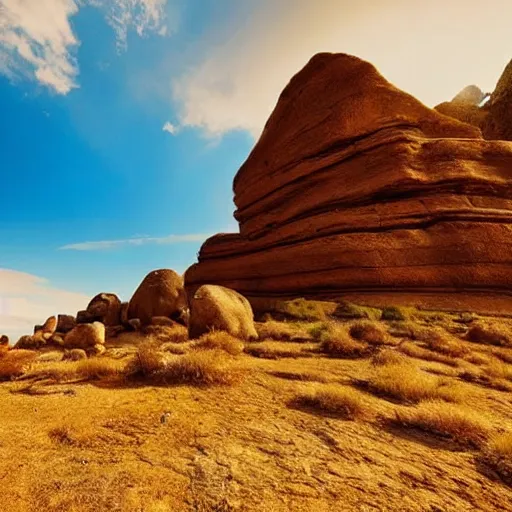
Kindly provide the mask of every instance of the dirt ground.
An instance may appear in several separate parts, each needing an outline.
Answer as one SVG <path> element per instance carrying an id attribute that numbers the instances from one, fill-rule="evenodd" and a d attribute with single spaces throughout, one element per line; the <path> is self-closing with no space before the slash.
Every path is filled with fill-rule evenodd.
<path id="1" fill-rule="evenodd" d="M 293 357 L 266 359 L 243 354 L 236 358 L 236 364 L 243 372 L 243 381 L 233 386 L 198 387 L 179 385 L 162 387 L 143 384 L 122 385 L 104 381 L 29 387 L 23 382 L 0 383 L 0 497 L 3 512 L 44 511 L 271 511 L 512 511 L 512 488 L 504 484 L 493 471 L 479 463 L 477 452 L 423 432 L 391 426 L 384 420 L 409 407 L 361 391 L 361 399 L 373 413 L 369 420 L 351 421 L 294 405 L 293 398 L 316 380 L 347 386 L 371 372 L 369 359 L 334 359 L 312 352 L 308 344 Z M 472 404 L 498 429 L 512 422 L 511 392 L 493 390 L 476 384 L 462 382 L 469 392 Z M 420 370 L 450 373 L 447 365 L 409 358 Z M 274 345 L 289 346 L 285 341 Z"/>

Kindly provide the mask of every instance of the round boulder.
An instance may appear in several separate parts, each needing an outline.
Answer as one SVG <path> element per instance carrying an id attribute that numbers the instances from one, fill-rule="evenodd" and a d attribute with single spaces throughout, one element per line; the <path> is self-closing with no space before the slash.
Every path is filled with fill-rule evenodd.
<path id="1" fill-rule="evenodd" d="M 6 335 L 1 335 L 0 338 L 0 347 L 3 346 L 7 346 L 9 343 L 9 337 Z"/>
<path id="2" fill-rule="evenodd" d="M 44 338 L 34 335 L 22 335 L 14 346 L 15 349 L 22 349 L 35 350 L 46 344 Z"/>
<path id="3" fill-rule="evenodd" d="M 58 314 L 57 326 L 56 331 L 62 333 L 66 333 L 72 330 L 76 325 L 76 320 L 74 316 L 70 315 L 62 314 Z"/>
<path id="4" fill-rule="evenodd" d="M 110 293 L 102 293 L 97 295 L 92 299 L 87 307 L 87 312 L 93 321 L 97 321 L 101 322 L 106 326 L 114 326 L 120 324 L 121 302 L 117 295 Z"/>
<path id="5" fill-rule="evenodd" d="M 138 318 L 143 326 L 150 324 L 153 317 L 167 317 L 186 325 L 188 318 L 188 304 L 182 276 L 170 269 L 159 269 L 151 272 L 146 276 L 137 289 L 130 301 L 128 308 L 128 319 L 134 319 Z"/>
<path id="6" fill-rule="evenodd" d="M 227 332 L 233 336 L 243 339 L 257 339 L 258 335 L 255 328 L 253 312 L 249 301 L 236 291 L 218 285 L 202 285 L 195 293 L 191 301 L 190 307 L 189 338 L 194 339 L 212 330 L 218 330 Z"/>
<path id="7" fill-rule="evenodd" d="M 90 324 L 80 324 L 67 333 L 64 339 L 64 344 L 66 348 L 74 348 L 89 349 L 97 345 L 103 345 L 105 342 L 105 327 L 103 323 L 99 322 L 94 322 Z"/>

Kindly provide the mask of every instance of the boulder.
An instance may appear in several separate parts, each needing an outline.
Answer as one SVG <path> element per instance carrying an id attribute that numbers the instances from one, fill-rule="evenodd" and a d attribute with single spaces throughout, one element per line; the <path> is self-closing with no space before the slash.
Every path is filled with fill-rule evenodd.
<path id="1" fill-rule="evenodd" d="M 114 338 L 118 336 L 120 334 L 125 331 L 125 327 L 121 325 L 116 325 L 114 326 L 106 326 L 105 330 L 105 334 L 106 338 Z"/>
<path id="2" fill-rule="evenodd" d="M 71 349 L 69 350 L 65 350 L 62 361 L 63 360 L 70 361 L 77 361 L 85 359 L 87 359 L 87 353 L 82 349 Z"/>
<path id="3" fill-rule="evenodd" d="M 9 345 L 9 337 L 6 335 L 1 335 L 0 338 L 0 347 L 7 346 Z"/>
<path id="4" fill-rule="evenodd" d="M 79 324 L 91 323 L 94 321 L 94 317 L 86 310 L 82 310 L 77 312 L 76 319 L 76 323 Z"/>
<path id="5" fill-rule="evenodd" d="M 76 320 L 74 316 L 65 314 L 59 314 L 58 317 L 56 331 L 62 333 L 66 333 L 72 330 L 76 325 Z"/>
<path id="6" fill-rule="evenodd" d="M 54 316 L 50 316 L 45 322 L 42 326 L 35 326 L 34 331 L 34 337 L 41 339 L 47 340 L 51 338 L 56 331 L 57 323 L 57 318 Z M 39 327 L 39 329 L 36 328 Z"/>
<path id="7" fill-rule="evenodd" d="M 218 330 L 227 332 L 233 336 L 243 339 L 257 339 L 258 335 L 255 328 L 253 312 L 249 301 L 240 294 L 233 290 L 221 286 L 205 285 L 197 289 L 190 302 L 189 339 L 195 339 L 212 330 Z"/>
<path id="8" fill-rule="evenodd" d="M 64 346 L 64 338 L 65 334 L 63 333 L 54 333 L 50 339 L 47 341 L 52 344 L 60 347 Z"/>
<path id="9" fill-rule="evenodd" d="M 484 140 L 478 128 L 436 112 L 388 82 L 370 63 L 345 54 L 318 54 L 288 83 L 254 148 L 234 179 L 235 217 L 239 224 L 238 234 L 219 234 L 207 240 L 200 249 L 198 260 L 185 274 L 186 289 L 191 297 L 202 284 L 214 284 L 233 289 L 248 298 L 256 312 L 269 308 L 277 301 L 298 298 L 338 301 L 342 299 L 364 305 L 400 304 L 488 312 L 512 312 L 512 142 Z"/>
<path id="10" fill-rule="evenodd" d="M 94 321 L 98 321 L 102 323 L 106 326 L 115 326 L 120 324 L 121 302 L 119 298 L 115 294 L 109 293 L 100 293 L 91 300 L 87 307 L 88 316 Z"/>
<path id="11" fill-rule="evenodd" d="M 121 304 L 120 315 L 120 324 L 126 326 L 128 323 L 128 319 L 129 321 L 128 314 L 129 302 L 124 302 Z"/>
<path id="12" fill-rule="evenodd" d="M 153 317 L 160 316 L 167 317 L 181 323 L 186 323 L 188 318 L 188 304 L 182 276 L 170 269 L 159 269 L 151 272 L 145 277 L 135 292 L 129 303 L 127 315 L 129 319 L 139 319 L 142 326 L 149 325 Z"/>
<path id="13" fill-rule="evenodd" d="M 19 349 L 36 350 L 47 344 L 42 337 L 38 337 L 35 335 L 22 335 L 19 339 L 15 345 L 14 344 L 14 349 Z"/>
<path id="14" fill-rule="evenodd" d="M 67 348 L 79 348 L 87 350 L 97 345 L 103 345 L 105 342 L 105 326 L 100 322 L 92 322 L 94 323 L 79 324 L 64 336 L 64 346 Z"/>

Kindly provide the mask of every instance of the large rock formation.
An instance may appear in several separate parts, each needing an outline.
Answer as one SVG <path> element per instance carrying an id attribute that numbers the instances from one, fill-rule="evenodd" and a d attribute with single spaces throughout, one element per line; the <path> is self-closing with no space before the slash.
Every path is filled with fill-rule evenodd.
<path id="1" fill-rule="evenodd" d="M 299 297 L 356 300 L 369 303 L 415 303 L 433 307 L 470 308 L 478 310 L 512 310 L 512 143 L 483 140 L 479 129 L 436 112 L 387 82 L 371 64 L 344 54 L 318 54 L 298 73 L 284 90 L 257 144 L 235 177 L 234 190 L 240 234 L 221 234 L 208 239 L 200 250 L 199 261 L 185 273 L 187 290 L 192 293 L 203 284 L 216 284 L 235 289 L 248 298 L 257 310 L 266 308 L 275 300 Z"/>
<path id="2" fill-rule="evenodd" d="M 468 86 L 449 102 L 443 102 L 435 107 L 436 111 L 480 128 L 484 137 L 489 140 L 505 140 L 512 141 L 512 61 L 510 61 L 500 78 L 495 89 L 492 94 L 484 94 L 476 85 Z M 487 97 L 489 97 L 486 103 L 482 104 Z"/>

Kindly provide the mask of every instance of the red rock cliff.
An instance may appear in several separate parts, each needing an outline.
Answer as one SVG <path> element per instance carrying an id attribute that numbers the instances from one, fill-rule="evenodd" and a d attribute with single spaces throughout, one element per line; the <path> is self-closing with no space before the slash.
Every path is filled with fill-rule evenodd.
<path id="1" fill-rule="evenodd" d="M 235 289 L 248 297 L 256 308 L 265 307 L 276 299 L 299 297 L 328 299 L 345 298 L 370 303 L 415 303 L 433 306 L 512 311 L 512 142 L 482 140 L 479 129 L 436 112 L 387 82 L 371 64 L 346 54 L 318 54 L 286 86 L 257 144 L 235 177 L 234 188 L 240 234 L 220 234 L 207 240 L 200 251 L 199 262 L 186 271 L 186 286 L 190 291 L 207 282 Z"/>

